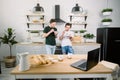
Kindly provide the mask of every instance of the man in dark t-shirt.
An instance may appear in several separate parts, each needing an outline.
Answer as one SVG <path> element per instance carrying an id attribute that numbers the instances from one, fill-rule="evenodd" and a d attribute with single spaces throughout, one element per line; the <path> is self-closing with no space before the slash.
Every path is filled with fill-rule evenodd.
<path id="1" fill-rule="evenodd" d="M 45 27 L 43 33 L 44 33 L 43 36 L 44 37 L 46 38 L 45 41 L 47 54 L 54 54 L 55 53 L 56 43 L 56 39 L 58 32 L 57 33 L 57 28 L 55 28 L 56 24 L 56 23 L 55 19 L 51 19 L 50 21 L 50 25 Z"/>

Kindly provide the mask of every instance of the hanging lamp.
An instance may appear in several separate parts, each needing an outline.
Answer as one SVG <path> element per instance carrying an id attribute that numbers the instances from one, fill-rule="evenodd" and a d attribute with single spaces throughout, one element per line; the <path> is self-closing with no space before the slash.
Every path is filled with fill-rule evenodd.
<path id="1" fill-rule="evenodd" d="M 42 8 L 38 2 L 37 5 L 33 8 L 33 12 L 38 12 L 43 13 L 44 11 L 43 6 Z"/>
<path id="2" fill-rule="evenodd" d="M 83 8 L 78 5 L 78 3 L 76 3 L 75 7 L 72 8 L 72 13 L 82 13 L 83 12 Z"/>

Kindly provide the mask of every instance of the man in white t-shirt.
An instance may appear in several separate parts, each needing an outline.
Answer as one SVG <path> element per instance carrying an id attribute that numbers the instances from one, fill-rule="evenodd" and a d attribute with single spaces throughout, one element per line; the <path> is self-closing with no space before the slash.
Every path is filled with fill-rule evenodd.
<path id="1" fill-rule="evenodd" d="M 65 25 L 65 29 L 59 37 L 59 38 L 61 41 L 62 53 L 65 54 L 73 54 L 74 52 L 73 48 L 72 47 L 72 42 L 71 42 L 74 35 L 75 34 L 71 31 L 70 30 L 70 29 L 72 25 L 70 23 L 66 23 Z"/>

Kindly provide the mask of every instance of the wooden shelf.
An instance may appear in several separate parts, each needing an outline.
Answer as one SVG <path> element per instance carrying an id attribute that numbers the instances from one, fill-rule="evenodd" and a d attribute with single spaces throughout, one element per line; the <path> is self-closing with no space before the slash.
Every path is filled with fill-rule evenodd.
<path id="1" fill-rule="evenodd" d="M 84 17 L 88 15 L 83 14 L 71 14 L 68 16 L 79 17 Z"/>
<path id="2" fill-rule="evenodd" d="M 84 28 L 86 28 L 87 24 L 87 22 L 80 22 L 82 23 L 78 22 L 69 22 L 73 25 L 85 25 Z"/>
<path id="3" fill-rule="evenodd" d="M 44 21 L 44 14 L 36 13 L 31 13 L 26 15 L 28 20 L 27 25 L 29 29 L 30 24 L 35 25 L 42 25 L 44 29 L 44 26 L 45 22 L 39 22 L 41 21 L 39 20 L 37 20 L 37 22 L 32 21 L 31 22 L 30 17 L 38 16 L 37 17 L 43 18 L 43 21 Z"/>
<path id="4" fill-rule="evenodd" d="M 44 14 L 28 14 L 25 16 L 44 16 Z"/>
<path id="5" fill-rule="evenodd" d="M 87 18 L 87 14 L 74 14 L 76 15 L 72 14 L 68 16 L 71 18 L 70 19 L 70 23 L 74 25 L 84 25 L 84 28 L 86 28 L 87 24 L 86 20 Z M 80 17 L 78 18 L 84 17 L 83 21 L 79 21 L 79 20 L 77 21 L 73 21 L 74 16 L 75 17 Z"/>
<path id="6" fill-rule="evenodd" d="M 44 29 L 44 23 L 27 23 L 28 29 L 30 25 L 30 24 L 35 25 L 42 25 Z"/>
<path id="7" fill-rule="evenodd" d="M 38 30 L 33 29 L 35 30 L 31 29 L 27 29 L 28 32 L 35 31 L 40 31 L 38 32 L 42 31 L 44 30 L 40 30 L 36 29 Z"/>

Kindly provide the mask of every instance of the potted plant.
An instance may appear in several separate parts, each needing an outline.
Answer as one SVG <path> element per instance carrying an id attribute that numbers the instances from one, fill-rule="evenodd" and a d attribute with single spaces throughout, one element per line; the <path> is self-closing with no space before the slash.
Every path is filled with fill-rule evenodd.
<path id="1" fill-rule="evenodd" d="M 8 28 L 5 32 L 3 36 L 1 37 L 0 38 L 0 44 L 3 43 L 3 44 L 7 44 L 9 47 L 10 51 L 9 56 L 4 57 L 5 66 L 6 68 L 10 68 L 15 66 L 16 58 L 16 57 L 12 55 L 12 46 L 18 42 L 15 40 L 15 36 L 16 37 L 13 29 L 12 28 Z"/>
<path id="2" fill-rule="evenodd" d="M 111 24 L 112 20 L 113 19 L 107 18 L 106 18 L 101 21 L 103 25 L 105 25 L 106 26 Z"/>
<path id="3" fill-rule="evenodd" d="M 114 9 L 108 8 L 106 8 L 102 10 L 102 14 L 106 16 L 111 15 L 111 14 L 113 10 Z"/>
<path id="4" fill-rule="evenodd" d="M 87 32 L 87 30 L 81 30 L 79 31 L 81 36 L 83 37 L 83 33 Z"/>
<path id="5" fill-rule="evenodd" d="M 88 33 L 87 33 L 83 35 L 83 37 L 86 43 L 87 42 L 94 42 L 91 40 L 95 37 L 94 34 Z"/>
<path id="6" fill-rule="evenodd" d="M 80 30 L 80 33 L 85 33 L 87 31 L 85 30 Z"/>
<path id="7" fill-rule="evenodd" d="M 75 33 L 75 36 L 79 36 L 79 35 L 78 31 L 73 32 Z"/>
<path id="8" fill-rule="evenodd" d="M 31 37 L 38 37 L 39 35 L 39 31 L 37 30 L 32 30 L 34 31 L 30 31 Z"/>

